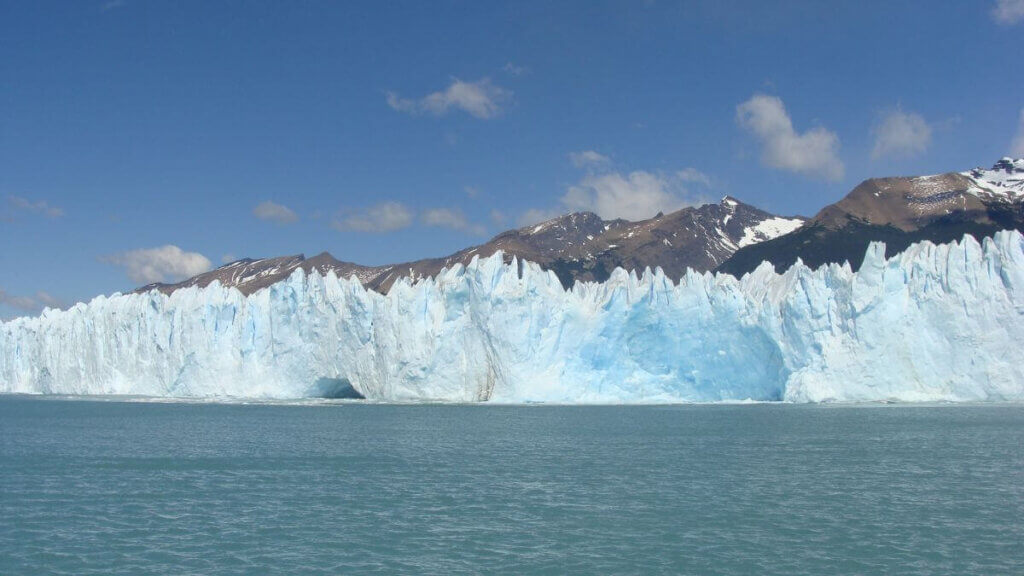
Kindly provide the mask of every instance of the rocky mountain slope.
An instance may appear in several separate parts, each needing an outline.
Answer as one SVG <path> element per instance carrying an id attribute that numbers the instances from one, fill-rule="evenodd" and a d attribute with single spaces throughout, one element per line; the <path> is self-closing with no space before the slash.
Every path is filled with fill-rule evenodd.
<path id="1" fill-rule="evenodd" d="M 769 261 L 778 269 L 787 268 L 798 259 L 813 267 L 828 263 L 850 262 L 854 269 L 859 268 L 869 242 L 884 241 L 889 255 L 901 251 L 911 244 L 923 240 L 942 243 L 958 239 L 967 233 L 979 239 L 1004 229 L 1024 230 L 1024 159 L 1003 158 L 990 169 L 977 168 L 966 172 L 917 177 L 905 177 L 870 179 L 862 183 L 840 201 L 824 208 L 802 228 L 765 242 L 741 248 L 716 269 L 738 276 L 752 271 L 763 261 Z"/>
<path id="2" fill-rule="evenodd" d="M 779 217 L 727 196 L 718 203 L 686 208 L 643 221 L 605 220 L 590 212 L 571 213 L 539 224 L 501 233 L 484 244 L 465 249 L 443 258 L 427 259 L 388 266 L 370 267 L 338 260 L 326 252 L 308 259 L 301 255 L 261 259 L 243 259 L 175 284 L 153 284 L 138 288 L 137 293 L 157 289 L 168 294 L 182 287 L 193 286 L 205 287 L 217 279 L 222 285 L 236 287 L 246 295 L 286 278 L 296 269 L 317 270 L 323 275 L 332 270 L 343 279 L 354 275 L 367 287 L 385 293 L 399 277 L 416 279 L 435 275 L 444 268 L 459 263 L 466 265 L 476 256 L 487 257 L 500 250 L 509 262 L 513 257 L 534 262 L 556 273 L 563 284 L 568 287 L 577 280 L 604 281 L 616 267 L 640 271 L 660 266 L 669 278 L 679 279 L 689 267 L 702 272 L 715 269 L 738 249 L 788 233 L 801 226 L 805 219 L 801 217 Z"/>

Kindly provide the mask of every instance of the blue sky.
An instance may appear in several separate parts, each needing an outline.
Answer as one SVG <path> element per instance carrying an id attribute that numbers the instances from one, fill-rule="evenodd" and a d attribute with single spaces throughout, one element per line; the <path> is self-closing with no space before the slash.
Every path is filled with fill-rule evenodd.
<path id="1" fill-rule="evenodd" d="M 159 279 L 172 280 L 229 259 L 327 251 L 342 259 L 371 265 L 443 255 L 520 224 L 569 210 L 591 209 L 606 217 L 636 218 L 729 194 L 774 212 L 811 215 L 868 177 L 964 170 L 1009 154 L 1024 155 L 1024 72 L 1019 68 L 1024 35 L 1024 0 L 980 2 L 750 2 L 542 2 L 492 3 L 182 2 L 178 1 L 0 2 L 0 317 L 30 313 L 49 303 L 68 303 Z"/>

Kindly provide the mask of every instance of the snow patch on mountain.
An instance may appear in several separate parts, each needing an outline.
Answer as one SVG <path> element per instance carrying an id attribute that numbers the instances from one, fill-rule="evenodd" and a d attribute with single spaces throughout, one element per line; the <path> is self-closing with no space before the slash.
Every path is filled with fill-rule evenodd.
<path id="1" fill-rule="evenodd" d="M 801 219 L 793 219 L 778 217 L 772 217 L 764 220 L 756 225 L 748 227 L 744 229 L 742 238 L 738 241 L 738 247 L 743 247 L 775 238 L 794 231 L 802 226 L 805 222 Z"/>
<path id="2" fill-rule="evenodd" d="M 1024 159 L 1013 159 L 1005 156 L 990 169 L 977 168 L 961 174 L 972 180 L 973 186 L 967 191 L 983 198 L 988 198 L 1011 202 L 1016 202 L 1024 200 Z"/>

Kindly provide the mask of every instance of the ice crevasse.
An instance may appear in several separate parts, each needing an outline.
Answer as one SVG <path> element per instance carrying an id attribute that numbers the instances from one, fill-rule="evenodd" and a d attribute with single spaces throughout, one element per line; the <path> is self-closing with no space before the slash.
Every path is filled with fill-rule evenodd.
<path id="1" fill-rule="evenodd" d="M 729 275 L 689 272 L 676 283 L 657 270 L 637 274 L 618 269 L 603 283 L 579 283 L 566 291 L 555 275 L 530 262 L 504 263 L 501 253 L 442 271 L 436 278 L 397 282 L 386 296 L 363 288 L 356 279 L 296 271 L 289 279 L 247 296 L 218 284 L 179 290 L 168 296 L 157 292 L 103 296 L 65 311 L 47 310 L 40 316 L 0 323 L 0 393 L 111 394 L 188 397 L 294 398 L 331 396 L 353 390 L 371 400 L 411 400 L 590 403 L 779 400 L 798 402 L 847 401 L 957 401 L 1024 400 L 1024 236 L 1008 230 L 980 243 L 966 235 L 962 241 L 938 246 L 924 241 L 886 260 L 884 244 L 872 244 L 858 273 L 846 265 L 829 265 L 813 270 L 799 263 L 779 275 L 767 263 L 739 280 Z"/>

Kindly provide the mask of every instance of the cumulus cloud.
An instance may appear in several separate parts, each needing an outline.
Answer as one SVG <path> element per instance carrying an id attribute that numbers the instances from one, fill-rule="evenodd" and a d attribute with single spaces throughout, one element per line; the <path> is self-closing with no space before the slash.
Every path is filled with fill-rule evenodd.
<path id="1" fill-rule="evenodd" d="M 668 213 L 699 203 L 687 187 L 694 184 L 708 188 L 713 181 L 708 175 L 693 167 L 689 167 L 672 173 L 653 172 L 638 170 L 627 173 L 607 170 L 587 170 L 583 177 L 560 197 L 558 206 L 545 209 L 532 208 L 522 213 L 517 220 L 519 226 L 524 227 L 561 216 L 569 212 L 589 211 L 606 220 L 619 219 L 638 221 L 655 217 L 659 212 Z M 585 169 L 596 164 L 606 167 L 610 164 L 607 158 L 593 151 L 570 154 L 570 158 L 576 166 Z"/>
<path id="2" fill-rule="evenodd" d="M 212 266 L 211 261 L 201 254 L 193 252 L 187 252 L 174 245 L 166 245 L 161 247 L 133 250 L 101 257 L 100 261 L 123 268 L 132 281 L 147 284 L 158 282 L 179 281 L 210 270 Z"/>
<path id="3" fill-rule="evenodd" d="M 445 90 L 432 93 L 420 99 L 410 99 L 401 97 L 393 92 L 386 93 L 386 99 L 389 106 L 395 110 L 412 114 L 428 113 L 439 116 L 445 114 L 454 109 L 463 111 L 479 119 L 493 118 L 499 114 L 506 103 L 511 100 L 512 92 L 506 89 L 493 84 L 486 78 L 473 82 L 466 82 L 455 78 Z"/>
<path id="4" fill-rule="evenodd" d="M 992 18 L 999 24 L 1010 25 L 1024 21 L 1024 0 L 997 0 L 991 11 Z"/>
<path id="5" fill-rule="evenodd" d="M 610 164 L 609 158 L 593 150 L 587 150 L 585 151 L 573 152 L 569 153 L 569 158 L 572 164 L 578 168 L 593 168 L 606 166 Z"/>
<path id="6" fill-rule="evenodd" d="M 409 227 L 413 222 L 415 216 L 409 208 L 399 202 L 389 201 L 372 206 L 363 211 L 344 213 L 337 216 L 332 220 L 331 225 L 334 229 L 341 231 L 352 231 L 382 233 Z"/>
<path id="7" fill-rule="evenodd" d="M 822 127 L 816 127 L 800 133 L 795 130 L 791 119 L 780 98 L 761 94 L 756 94 L 736 107 L 736 122 L 752 134 L 761 144 L 761 161 L 764 165 L 801 174 L 807 176 L 835 180 L 842 179 L 844 166 L 838 155 L 840 143 L 836 134 Z"/>
<path id="8" fill-rule="evenodd" d="M 14 196 L 8 196 L 8 202 L 14 209 L 34 214 L 38 214 L 52 219 L 59 218 L 65 215 L 63 208 L 50 205 L 48 202 L 39 200 L 34 201 L 22 197 Z"/>
<path id="9" fill-rule="evenodd" d="M 298 221 L 299 217 L 295 212 L 286 206 L 267 200 L 260 203 L 255 206 L 252 211 L 253 215 L 257 218 L 273 222 L 282 225 L 290 224 Z"/>
<path id="10" fill-rule="evenodd" d="M 569 211 L 591 211 L 597 214 L 603 219 L 621 218 L 635 221 L 653 217 L 659 212 L 671 212 L 688 205 L 682 196 L 685 191 L 677 182 L 657 174 L 644 171 L 635 171 L 626 175 L 615 173 L 585 176 L 578 184 L 570 187 L 560 201 Z"/>
<path id="11" fill-rule="evenodd" d="M 427 209 L 421 214 L 420 219 L 425 225 L 433 227 L 440 227 L 467 232 L 477 235 L 482 235 L 486 233 L 486 229 L 481 225 L 471 223 L 460 210 L 456 209 L 441 208 Z"/>
<path id="12" fill-rule="evenodd" d="M 905 157 L 916 156 L 926 151 L 931 142 L 932 127 L 918 114 L 897 109 L 883 115 L 872 129 L 875 139 L 871 158 L 878 158 L 888 156 Z"/>
<path id="13" fill-rule="evenodd" d="M 1011 144 L 1011 155 L 1016 158 L 1024 158 L 1024 108 L 1022 108 L 1019 115 L 1017 132 Z"/>

